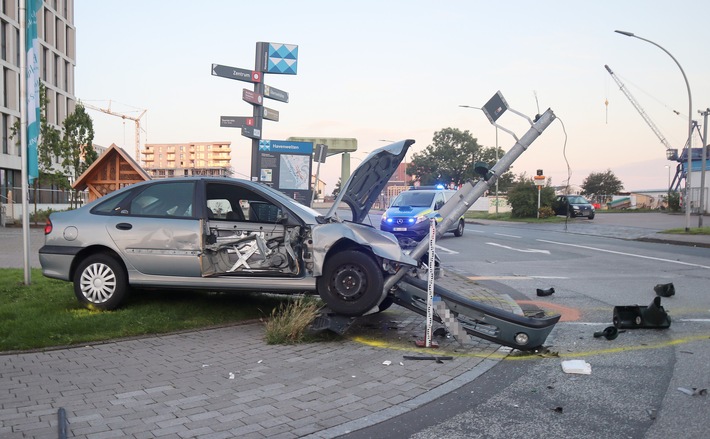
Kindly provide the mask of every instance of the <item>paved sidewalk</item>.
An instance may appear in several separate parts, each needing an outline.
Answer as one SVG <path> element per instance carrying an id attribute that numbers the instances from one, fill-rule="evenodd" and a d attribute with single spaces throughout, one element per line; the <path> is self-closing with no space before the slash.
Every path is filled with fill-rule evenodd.
<path id="1" fill-rule="evenodd" d="M 0 438 L 38 438 L 57 437 L 57 412 L 60 407 L 67 411 L 69 438 L 154 438 L 330 438 L 377 423 L 415 408 L 458 388 L 487 370 L 504 357 L 508 350 L 479 339 L 462 346 L 453 339 L 437 338 L 439 350 L 416 348 L 413 341 L 423 339 L 426 319 L 401 307 L 394 306 L 384 313 L 360 319 L 343 340 L 291 346 L 269 346 L 264 343 L 263 327 L 260 323 L 42 352 L 0 355 Z M 440 282 L 447 287 L 480 301 L 512 311 L 521 312 L 511 299 L 478 286 L 455 273 L 445 273 Z M 402 355 L 451 355 L 455 359 L 442 362 L 404 360 Z"/>
<path id="2" fill-rule="evenodd" d="M 49 351 L 0 355 L 0 438 L 57 438 L 57 410 L 66 409 L 69 437 L 102 439 L 116 437 L 155 438 L 330 438 L 377 423 L 427 403 L 471 381 L 501 360 L 509 350 L 478 339 L 463 346 L 452 339 L 436 338 L 441 347 L 435 351 L 416 348 L 413 341 L 424 337 L 425 318 L 395 305 L 384 313 L 359 319 L 343 341 L 285 346 L 269 346 L 264 343 L 263 326 L 259 323 Z M 664 236 L 657 231 L 681 226 L 682 220 L 668 215 L 653 217 L 656 222 L 647 228 L 626 214 L 606 217 L 600 214 L 594 221 L 577 220 L 569 222 L 566 232 L 634 239 L 680 240 L 677 235 Z M 521 309 L 507 296 L 485 289 L 456 274 L 447 271 L 439 283 L 476 300 L 518 313 Z M 22 267 L 20 231 L 0 228 L 0 267 Z M 403 355 L 452 355 L 454 360 L 441 362 L 403 360 Z M 36 251 L 42 241 L 41 230 L 32 230 L 30 242 L 34 250 L 31 265 L 37 268 Z M 685 245 L 710 245 L 710 236 L 687 236 Z M 560 229 L 560 223 L 525 226 Z"/>

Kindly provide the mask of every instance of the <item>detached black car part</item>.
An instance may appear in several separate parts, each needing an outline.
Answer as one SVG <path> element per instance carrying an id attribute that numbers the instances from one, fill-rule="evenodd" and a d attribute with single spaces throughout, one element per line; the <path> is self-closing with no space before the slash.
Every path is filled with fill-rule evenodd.
<path id="1" fill-rule="evenodd" d="M 672 320 L 661 304 L 661 296 L 656 296 L 649 306 L 616 306 L 613 310 L 613 323 L 616 328 L 621 329 L 665 329 L 670 327 Z"/>

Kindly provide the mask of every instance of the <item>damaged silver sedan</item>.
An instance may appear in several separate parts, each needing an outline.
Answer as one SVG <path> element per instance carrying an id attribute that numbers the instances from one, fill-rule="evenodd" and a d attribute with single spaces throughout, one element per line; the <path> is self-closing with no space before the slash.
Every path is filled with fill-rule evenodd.
<path id="1" fill-rule="evenodd" d="M 77 299 L 85 306 L 98 309 L 113 309 L 121 305 L 132 287 L 200 290 L 296 293 L 317 293 L 334 312 L 351 316 L 362 315 L 383 306 L 385 278 L 403 266 L 415 269 L 419 263 L 403 252 L 394 236 L 361 222 L 414 141 L 406 140 L 378 149 L 362 163 L 343 187 L 330 212 L 324 215 L 295 201 L 266 185 L 245 180 L 213 177 L 189 177 L 154 180 L 129 186 L 105 196 L 79 209 L 51 214 L 45 229 L 45 245 L 38 251 L 44 276 L 73 282 Z M 342 202 L 350 207 L 352 219 L 344 222 L 335 214 Z"/>

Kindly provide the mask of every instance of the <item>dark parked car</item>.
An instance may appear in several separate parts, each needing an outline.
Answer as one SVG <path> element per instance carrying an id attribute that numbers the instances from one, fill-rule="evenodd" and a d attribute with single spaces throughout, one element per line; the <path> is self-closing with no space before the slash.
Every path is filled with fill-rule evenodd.
<path id="1" fill-rule="evenodd" d="M 295 201 L 267 185 L 246 180 L 214 177 L 190 177 L 153 180 L 125 187 L 78 209 L 50 214 L 45 230 L 45 245 L 38 251 L 44 276 L 73 282 L 76 298 L 86 306 L 99 309 L 113 309 L 122 304 L 131 287 L 227 291 L 249 291 L 294 293 L 317 292 L 333 311 L 347 315 L 362 315 L 384 303 L 384 279 L 400 266 L 416 268 L 418 263 L 401 249 L 395 236 L 361 222 L 414 141 L 407 139 L 379 149 L 368 156 L 345 183 L 330 212 L 324 215 Z M 352 221 L 342 221 L 335 213 L 342 201 L 352 210 Z"/>
<path id="2" fill-rule="evenodd" d="M 591 220 L 595 217 L 595 208 L 585 197 L 578 195 L 559 195 L 553 204 L 553 206 L 556 215 L 563 215 L 567 217 L 568 213 L 570 217 L 586 217 Z"/>

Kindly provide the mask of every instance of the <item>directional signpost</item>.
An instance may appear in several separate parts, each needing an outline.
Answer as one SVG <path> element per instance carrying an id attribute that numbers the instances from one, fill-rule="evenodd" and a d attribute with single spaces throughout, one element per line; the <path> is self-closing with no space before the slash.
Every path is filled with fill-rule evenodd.
<path id="1" fill-rule="evenodd" d="M 262 120 L 279 121 L 279 111 L 263 107 L 263 99 L 267 98 L 278 101 L 288 103 L 289 99 L 288 92 L 265 85 L 263 76 L 267 73 L 296 75 L 297 71 L 298 46 L 289 44 L 262 42 L 256 42 L 255 70 L 249 70 L 217 64 L 212 64 L 211 75 L 247 82 L 254 83 L 254 90 L 243 89 L 242 99 L 252 105 L 253 117 L 227 116 L 220 116 L 220 127 L 228 127 L 241 128 L 241 135 L 252 139 L 252 150 L 251 177 L 252 181 L 262 181 L 262 176 L 269 174 L 268 172 L 262 173 L 261 158 L 259 151 L 259 143 L 262 136 Z M 307 182 L 310 186 L 310 177 Z"/>
<path id="2" fill-rule="evenodd" d="M 248 82 L 256 83 L 260 83 L 262 75 L 260 71 L 252 71 L 233 67 L 216 64 L 212 64 L 212 75 Z"/>
<path id="3" fill-rule="evenodd" d="M 228 116 L 220 116 L 220 127 L 228 127 L 241 128 L 244 126 L 249 126 L 253 127 L 255 124 L 255 119 L 252 117 Z"/>
<path id="4" fill-rule="evenodd" d="M 265 107 L 263 107 L 263 118 L 267 120 L 275 121 L 279 121 L 279 112 L 275 110 Z"/>
<path id="5" fill-rule="evenodd" d="M 289 95 L 287 92 L 265 85 L 264 86 L 264 97 L 275 100 L 288 103 L 289 99 Z"/>

